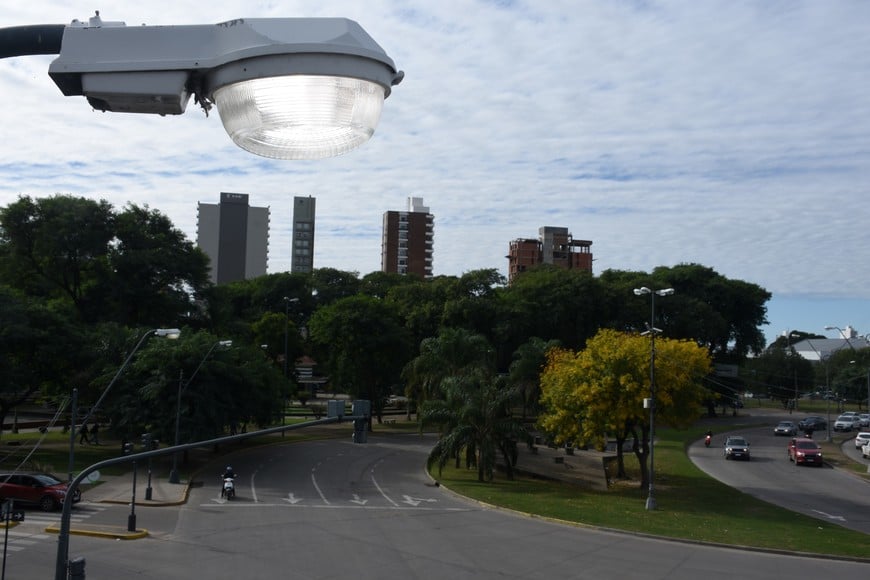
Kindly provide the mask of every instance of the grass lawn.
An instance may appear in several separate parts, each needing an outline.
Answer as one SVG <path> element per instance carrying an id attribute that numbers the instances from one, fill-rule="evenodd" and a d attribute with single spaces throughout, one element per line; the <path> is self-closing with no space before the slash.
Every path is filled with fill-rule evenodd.
<path id="1" fill-rule="evenodd" d="M 870 536 L 771 505 L 718 482 L 694 466 L 685 452 L 687 444 L 701 437 L 703 430 L 677 431 L 664 429 L 658 432 L 656 452 L 656 489 L 657 511 L 645 510 L 645 491 L 638 487 L 639 476 L 629 483 L 613 485 L 608 491 L 597 492 L 562 483 L 522 477 L 509 481 L 498 475 L 492 483 L 478 483 L 476 470 L 447 468 L 436 478 L 446 487 L 459 494 L 494 505 L 573 523 L 673 538 L 770 549 L 866 558 L 870 552 Z M 639 474 L 639 468 L 627 454 L 626 467 L 629 473 Z"/>

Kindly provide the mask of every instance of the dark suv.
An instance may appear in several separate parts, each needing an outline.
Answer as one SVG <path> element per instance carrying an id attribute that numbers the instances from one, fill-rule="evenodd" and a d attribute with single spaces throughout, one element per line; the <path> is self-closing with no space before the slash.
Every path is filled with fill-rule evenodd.
<path id="1" fill-rule="evenodd" d="M 51 511 L 57 509 L 62 503 L 66 495 L 68 487 L 67 483 L 50 474 L 42 473 L 0 473 L 0 501 L 8 499 L 18 502 L 38 505 L 43 511 Z M 74 503 L 79 502 L 81 498 L 81 491 L 77 488 L 72 499 Z"/>

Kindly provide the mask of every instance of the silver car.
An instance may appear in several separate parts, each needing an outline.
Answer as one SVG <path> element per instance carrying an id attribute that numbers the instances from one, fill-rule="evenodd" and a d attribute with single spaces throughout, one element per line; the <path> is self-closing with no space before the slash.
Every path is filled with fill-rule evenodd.
<path id="1" fill-rule="evenodd" d="M 833 427 L 834 431 L 852 431 L 857 425 L 857 416 L 849 414 L 845 414 L 839 416 L 835 422 Z"/>

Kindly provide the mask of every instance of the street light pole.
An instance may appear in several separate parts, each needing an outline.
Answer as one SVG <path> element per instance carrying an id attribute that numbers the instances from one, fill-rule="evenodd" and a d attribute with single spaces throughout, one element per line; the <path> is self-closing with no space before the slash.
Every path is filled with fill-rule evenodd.
<path id="1" fill-rule="evenodd" d="M 181 398 L 183 393 L 196 376 L 200 369 L 217 346 L 228 347 L 232 345 L 232 340 L 222 340 L 214 343 L 201 360 L 194 372 L 185 384 L 183 380 L 183 369 L 180 369 L 178 386 L 174 438 L 174 446 L 179 446 L 180 426 Z M 180 479 L 177 467 L 177 460 L 178 456 L 177 453 L 172 456 L 172 467 L 169 476 L 169 483 L 177 484 L 180 483 Z"/>
<path id="2" fill-rule="evenodd" d="M 788 412 L 797 411 L 798 409 L 798 392 L 797 369 L 792 363 L 793 369 L 793 387 L 794 393 L 792 409 Z M 801 336 L 788 330 L 787 337 L 787 350 L 789 357 L 797 354 L 793 350 L 791 339 L 794 337 L 798 338 Z"/>
<path id="3" fill-rule="evenodd" d="M 180 330 L 176 328 L 159 328 L 150 330 L 144 333 L 127 357 L 97 401 L 91 408 L 81 423 L 81 429 L 86 429 L 88 420 L 92 416 L 130 362 L 135 354 L 151 334 L 176 340 L 180 335 Z M 72 481 L 72 473 L 74 464 L 75 442 L 76 405 L 74 402 L 72 411 L 73 415 L 71 418 L 70 429 L 71 433 L 69 455 L 69 481 Z"/>
<path id="4" fill-rule="evenodd" d="M 846 341 L 847 345 L 850 347 L 853 352 L 857 353 L 857 349 L 851 344 L 851 340 L 846 335 L 843 329 L 836 326 L 831 325 L 829 326 L 825 326 L 825 330 L 832 330 L 836 329 Z M 870 412 L 870 366 L 867 369 L 867 411 Z M 839 408 L 839 400 L 838 402 L 838 410 Z"/>
<path id="5" fill-rule="evenodd" d="M 823 356 L 820 351 L 819 352 L 808 338 L 806 341 L 809 345 L 816 353 L 819 358 L 819 361 L 824 363 L 825 367 L 826 383 L 826 391 L 825 395 L 826 403 L 826 441 L 832 442 L 830 412 L 830 387 L 829 366 L 830 352 Z"/>
<path id="6" fill-rule="evenodd" d="M 299 302 L 299 298 L 290 298 L 286 296 L 284 297 L 285 307 L 284 343 L 283 369 L 283 373 L 285 380 L 285 394 L 283 399 L 281 423 L 283 426 L 286 420 L 287 394 L 287 382 L 289 375 L 289 360 L 288 362 L 289 354 L 288 346 L 289 338 L 289 315 L 290 303 Z"/>
<path id="7" fill-rule="evenodd" d="M 655 296 L 666 296 L 674 294 L 674 288 L 654 290 L 645 287 L 634 289 L 634 294 L 638 296 L 648 294 L 650 295 L 651 309 L 649 328 L 647 332 L 650 336 L 650 396 L 648 405 L 650 416 L 649 437 L 650 463 L 648 489 L 648 496 L 646 502 L 646 510 L 651 511 L 657 508 L 655 497 L 654 479 L 655 475 L 654 460 L 655 417 L 656 403 L 655 358 L 655 334 L 661 330 L 655 328 Z"/>

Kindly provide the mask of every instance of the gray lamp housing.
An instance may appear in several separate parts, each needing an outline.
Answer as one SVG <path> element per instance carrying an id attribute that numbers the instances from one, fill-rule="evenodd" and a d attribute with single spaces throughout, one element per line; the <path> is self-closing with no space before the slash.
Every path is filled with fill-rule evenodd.
<path id="1" fill-rule="evenodd" d="M 385 89 L 385 98 L 404 76 L 382 49 L 356 22 L 343 18 L 285 18 L 281 19 L 239 19 L 213 25 L 154 26 L 128 27 L 121 22 L 91 26 L 75 21 L 64 30 L 60 55 L 50 65 L 49 74 L 65 96 L 84 95 L 95 110 L 170 115 L 183 113 L 192 93 L 211 102 L 215 90 L 228 84 L 258 78 L 292 75 L 316 75 L 358 78 L 377 83 Z"/>
<path id="2" fill-rule="evenodd" d="M 98 15 L 86 25 L 75 21 L 64 30 L 59 57 L 50 64 L 49 74 L 65 95 L 84 95 L 93 108 L 103 111 L 176 115 L 183 113 L 192 94 L 207 113 L 216 104 L 225 129 L 236 144 L 254 154 L 280 159 L 316 159 L 344 154 L 370 139 L 379 121 L 384 100 L 404 76 L 380 47 L 356 22 L 342 18 L 240 19 L 214 25 L 127 27 L 122 23 L 103 23 Z"/>

